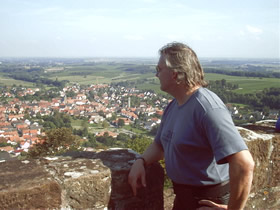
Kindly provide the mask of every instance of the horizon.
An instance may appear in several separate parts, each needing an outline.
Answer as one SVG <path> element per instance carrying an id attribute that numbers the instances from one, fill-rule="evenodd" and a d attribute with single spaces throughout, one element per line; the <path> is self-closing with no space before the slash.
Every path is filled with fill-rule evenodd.
<path id="1" fill-rule="evenodd" d="M 102 56 L 104 57 L 98 56 L 79 56 L 81 57 L 75 56 L 77 57 L 65 56 L 27 56 L 0 56 L 0 61 L 0 62 L 4 60 L 1 60 L 2 59 L 114 59 L 118 60 L 127 59 L 139 59 L 139 60 L 143 59 L 147 59 L 154 60 L 158 61 L 159 57 L 160 56 L 140 56 L 128 57 L 108 56 Z M 200 61 L 201 60 L 205 60 L 209 59 L 214 60 L 275 60 L 280 62 L 280 56 L 279 58 L 277 57 L 198 57 Z"/>
<path id="2" fill-rule="evenodd" d="M 191 1 L 175 0 L 124 0 L 120 1 L 106 0 L 102 1 L 92 0 L 66 0 L 54 1 L 14 0 L 6 1 L 0 0 L 1 4 L 0 13 L 0 26 L 1 30 L 0 39 L 0 58 L 18 57 L 31 58 L 91 58 L 95 57 L 108 58 L 156 58 L 161 47 L 166 44 L 175 41 L 186 43 L 196 52 L 199 58 L 244 59 L 280 59 L 279 51 L 280 47 L 279 38 L 279 0 L 266 1 L 260 0 L 234 1 L 214 0 L 210 2 L 206 0 Z"/>

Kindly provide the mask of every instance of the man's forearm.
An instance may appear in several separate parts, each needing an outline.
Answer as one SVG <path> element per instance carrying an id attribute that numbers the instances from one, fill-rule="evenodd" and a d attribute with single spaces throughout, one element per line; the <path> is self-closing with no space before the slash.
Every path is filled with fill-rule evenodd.
<path id="1" fill-rule="evenodd" d="M 164 156 L 163 151 L 161 146 L 154 141 L 150 146 L 149 144 L 149 146 L 142 155 L 142 156 L 145 160 L 146 164 L 148 165 L 155 162 L 160 160 L 163 159 Z"/>
<path id="2" fill-rule="evenodd" d="M 230 198 L 229 202 L 228 207 L 229 210 L 233 209 L 235 210 L 244 208 L 249 195 L 252 183 L 253 175 L 254 163 L 251 156 L 249 152 L 245 150 L 246 151 L 242 151 L 230 160 L 229 164 L 230 164 L 229 174 L 230 176 Z"/>

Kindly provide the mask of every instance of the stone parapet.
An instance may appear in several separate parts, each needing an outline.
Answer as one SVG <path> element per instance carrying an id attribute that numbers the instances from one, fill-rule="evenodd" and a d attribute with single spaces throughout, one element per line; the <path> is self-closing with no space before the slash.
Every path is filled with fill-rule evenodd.
<path id="1" fill-rule="evenodd" d="M 43 166 L 37 164 L 35 160 L 27 161 L 22 161 L 14 160 L 0 163 L 0 209 L 26 209 L 47 208 L 52 209 L 61 207 L 61 187 L 46 170 L 45 170 Z"/>
<path id="2" fill-rule="evenodd" d="M 73 152 L 61 156 L 50 158 L 43 158 L 39 160 L 24 161 L 14 160 L 0 163 L 0 206 L 4 209 L 103 209 L 125 209 L 129 210 L 136 209 L 163 209 L 163 185 L 164 175 L 163 170 L 158 163 L 152 165 L 147 168 L 147 187 L 140 189 L 137 197 L 133 196 L 132 191 L 127 181 L 127 177 L 131 166 L 137 154 L 128 149 L 121 149 L 117 150 L 96 152 Z"/>
<path id="3" fill-rule="evenodd" d="M 250 196 L 246 205 L 246 209 L 251 210 L 251 209 L 262 210 L 266 209 L 267 210 L 271 209 L 272 210 L 280 209 L 280 145 L 280 134 L 276 132 L 274 128 L 270 126 L 264 125 L 251 125 L 246 128 L 239 128 L 239 131 L 246 142 L 252 155 L 255 162 L 255 166 L 253 182 Z"/>
<path id="4" fill-rule="evenodd" d="M 138 194 L 135 198 L 127 181 L 128 174 L 131 166 L 138 154 L 128 149 L 118 149 L 98 152 L 69 152 L 62 156 L 25 161 L 15 160 L 0 162 L 0 205 L 1 209 L 123 209 L 131 210 L 136 209 L 165 209 L 170 209 L 172 206 L 172 190 L 168 189 L 168 199 L 164 200 L 170 204 L 164 204 L 163 186 L 164 174 L 163 170 L 158 163 L 150 165 L 146 170 L 147 180 L 147 187 L 139 189 Z M 255 209 L 259 210 L 268 209 L 280 209 L 280 134 L 275 132 L 275 130 L 264 126 L 252 126 L 246 128 L 238 128 L 242 136 L 245 140 L 253 156 L 255 163 L 255 170 L 253 184 L 250 196 L 245 209 Z"/>

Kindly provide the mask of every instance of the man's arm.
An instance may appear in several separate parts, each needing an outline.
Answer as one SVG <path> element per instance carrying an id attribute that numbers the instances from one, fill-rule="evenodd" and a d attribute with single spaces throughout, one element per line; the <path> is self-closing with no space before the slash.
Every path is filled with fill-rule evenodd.
<path id="1" fill-rule="evenodd" d="M 145 169 L 144 165 L 144 161 L 141 159 L 137 159 L 132 166 L 130 172 L 128 176 L 128 181 L 132 188 L 134 194 L 136 197 L 137 192 L 137 188 L 142 187 L 142 186 L 146 187 Z M 145 160 L 146 165 L 148 165 L 157 161 L 163 159 L 163 151 L 161 146 L 154 141 L 145 151 L 142 156 Z"/>
<path id="2" fill-rule="evenodd" d="M 240 210 L 244 208 L 249 195 L 252 183 L 253 178 L 254 162 L 252 156 L 248 150 L 244 150 L 227 157 L 229 164 L 230 187 L 230 197 L 229 202 L 227 206 L 225 205 L 217 204 L 211 201 L 206 200 L 202 200 L 198 203 L 208 206 L 210 207 L 202 207 L 198 209 L 200 210 L 221 209 L 236 210 Z"/>
<path id="3" fill-rule="evenodd" d="M 227 159 L 229 163 L 230 188 L 230 201 L 229 199 L 228 209 L 242 209 L 244 208 L 250 192 L 253 178 L 254 162 L 252 157 L 249 151 L 248 150 L 244 150 L 239 152 L 228 157 Z"/>

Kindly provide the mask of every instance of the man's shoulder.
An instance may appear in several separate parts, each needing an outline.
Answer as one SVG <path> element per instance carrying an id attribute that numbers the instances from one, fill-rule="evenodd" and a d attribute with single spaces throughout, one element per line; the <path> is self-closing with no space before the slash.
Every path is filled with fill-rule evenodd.
<path id="1" fill-rule="evenodd" d="M 206 88 L 199 88 L 199 90 L 198 90 L 195 98 L 196 100 L 205 110 L 210 109 L 218 109 L 220 108 L 225 109 L 226 107 L 224 103 L 217 94 L 216 94 L 210 90 Z"/>

